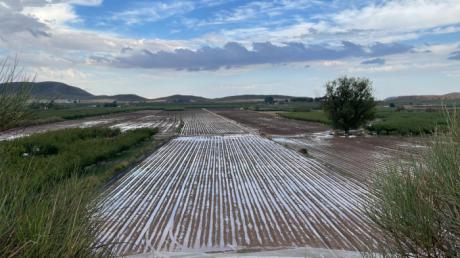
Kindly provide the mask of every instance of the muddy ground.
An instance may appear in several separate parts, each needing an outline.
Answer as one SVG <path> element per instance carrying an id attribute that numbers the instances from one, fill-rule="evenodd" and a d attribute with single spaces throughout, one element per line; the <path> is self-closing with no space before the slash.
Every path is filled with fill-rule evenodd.
<path id="1" fill-rule="evenodd" d="M 343 174 L 311 158 L 252 132 L 241 133 L 242 129 L 231 121 L 225 121 L 220 116 L 204 110 L 196 110 L 184 113 L 184 128 L 181 136 L 172 140 L 157 151 L 111 186 L 102 196 L 99 203 L 100 217 L 102 224 L 98 237 L 99 242 L 110 246 L 115 255 L 135 254 L 156 251 L 184 251 L 203 252 L 241 250 L 269 250 L 299 246 L 308 246 L 346 250 L 375 250 L 379 242 L 378 235 L 366 218 L 361 205 L 367 194 L 366 185 Z"/>
<path id="2" fill-rule="evenodd" d="M 210 110 L 215 113 L 250 127 L 258 129 L 262 133 L 276 135 L 292 135 L 307 134 L 324 131 L 328 129 L 328 127 L 319 123 L 295 120 L 283 118 L 272 112 L 261 112 L 245 110 L 231 109 L 224 110 L 220 109 Z"/>
<path id="3" fill-rule="evenodd" d="M 339 173 L 348 177 L 353 180 L 368 184 L 375 173 L 382 173 L 392 165 L 400 165 L 401 160 L 410 160 L 414 157 L 422 153 L 426 148 L 422 138 L 416 138 L 389 136 L 372 136 L 374 135 L 351 137 L 333 136 L 329 130 L 321 133 L 317 133 L 302 137 L 277 136 L 272 138 L 272 140 L 288 148 L 293 149 L 303 154 L 308 157 L 314 158 Z"/>

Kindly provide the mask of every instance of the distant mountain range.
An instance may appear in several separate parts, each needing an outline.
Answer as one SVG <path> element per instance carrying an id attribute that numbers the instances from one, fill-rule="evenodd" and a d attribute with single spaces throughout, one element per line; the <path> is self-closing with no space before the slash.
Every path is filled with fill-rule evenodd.
<path id="1" fill-rule="evenodd" d="M 219 98 L 206 98 L 197 96 L 187 95 L 171 95 L 173 96 L 161 97 L 163 98 L 152 99 L 151 102 L 168 103 L 214 103 L 218 102 L 225 103 L 248 102 L 259 102 L 264 101 L 265 97 L 272 96 L 276 100 L 282 100 L 296 98 L 291 96 L 277 95 L 242 95 L 230 96 Z"/>
<path id="2" fill-rule="evenodd" d="M 80 88 L 68 85 L 63 83 L 50 81 L 44 82 L 30 82 L 20 83 L 22 82 L 13 83 L 13 86 L 24 86 L 31 94 L 36 99 L 78 101 L 87 103 L 108 102 L 116 101 L 121 102 L 141 102 L 164 103 L 214 103 L 218 102 L 222 103 L 239 102 L 259 102 L 264 101 L 265 97 L 271 96 L 276 100 L 282 100 L 297 98 L 292 96 L 282 95 L 240 95 L 217 98 L 207 98 L 198 96 L 186 95 L 175 95 L 153 99 L 148 99 L 134 94 L 104 95 L 94 95 Z M 392 102 L 417 102 L 443 100 L 460 100 L 460 91 L 443 95 L 421 95 L 401 96 L 386 98 L 385 101 Z M 4 84 L 0 84 L 0 90 L 4 90 Z M 10 87 L 16 89 L 20 87 Z"/>
<path id="3" fill-rule="evenodd" d="M 265 97 L 271 96 L 276 100 L 281 100 L 295 98 L 291 96 L 277 95 L 245 95 L 231 96 L 220 98 L 207 98 L 189 95 L 175 95 L 153 99 L 149 99 L 133 94 L 123 94 L 110 96 L 108 95 L 94 95 L 80 88 L 62 83 L 51 81 L 47 81 L 43 82 L 17 82 L 12 84 L 12 89 L 20 89 L 16 86 L 23 86 L 35 99 L 50 100 L 65 100 L 72 101 L 76 100 L 87 103 L 94 102 L 110 102 L 114 101 L 123 102 L 141 102 L 164 103 L 204 103 L 227 102 L 257 102 L 264 101 Z M 0 90 L 2 90 L 5 86 L 0 83 Z"/>

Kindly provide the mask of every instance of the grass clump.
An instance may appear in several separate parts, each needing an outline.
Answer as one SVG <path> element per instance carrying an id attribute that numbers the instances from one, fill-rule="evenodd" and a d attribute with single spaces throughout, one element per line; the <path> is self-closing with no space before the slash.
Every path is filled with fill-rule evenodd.
<path id="1" fill-rule="evenodd" d="M 0 61 L 0 131 L 16 126 L 26 118 L 28 114 L 27 102 L 29 98 L 30 92 L 20 85 L 13 84 L 14 82 L 19 80 L 24 81 L 30 80 L 22 73 L 17 71 L 17 59 L 13 60 L 6 58 Z"/>
<path id="2" fill-rule="evenodd" d="M 0 222 L 0 257 L 91 257 L 100 255 L 91 250 L 94 243 L 94 233 L 97 227 L 90 219 L 94 211 L 90 204 L 98 190 L 109 177 L 114 175 L 110 173 L 119 169 L 117 161 L 111 165 L 112 169 L 107 164 L 139 144 L 151 138 L 156 133 L 156 129 L 138 129 L 121 133 L 118 129 L 98 128 L 76 128 L 44 133 L 7 142 L 0 143 Z"/>
<path id="3" fill-rule="evenodd" d="M 383 232 L 388 241 L 384 249 L 392 255 L 422 257 L 460 257 L 460 128 L 459 121 L 452 115 L 446 122 L 448 129 L 442 133 L 436 132 L 432 137 L 428 145 L 427 151 L 420 156 L 415 157 L 411 164 L 396 164 L 388 168 L 385 173 L 379 173 L 374 180 L 374 184 L 371 188 L 371 197 L 367 207 L 367 212 L 369 216 Z"/>

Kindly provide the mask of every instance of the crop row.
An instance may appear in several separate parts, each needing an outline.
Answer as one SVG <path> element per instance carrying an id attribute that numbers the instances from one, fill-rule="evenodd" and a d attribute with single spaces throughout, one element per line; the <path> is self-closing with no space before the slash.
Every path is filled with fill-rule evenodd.
<path id="1" fill-rule="evenodd" d="M 149 111 L 149 114 L 156 112 L 154 115 L 147 115 L 140 112 L 100 118 L 91 118 L 80 120 L 63 121 L 50 124 L 45 124 L 15 129 L 11 129 L 0 133 L 0 141 L 6 140 L 10 140 L 38 133 L 42 133 L 48 131 L 71 128 L 85 128 L 99 126 L 108 126 L 112 128 L 119 128 L 123 131 L 140 128 L 158 128 L 160 132 L 164 133 L 167 132 L 171 132 L 177 129 L 180 123 L 179 117 L 175 112 L 159 111 Z"/>
<path id="2" fill-rule="evenodd" d="M 191 136 L 222 134 L 237 134 L 246 133 L 247 129 L 233 121 L 227 119 L 223 117 L 209 111 L 205 110 L 195 110 L 191 111 L 186 111 L 182 112 L 182 119 L 184 123 L 181 133 L 181 135 L 187 136 Z"/>
<path id="3" fill-rule="evenodd" d="M 139 119 L 128 121 L 121 123 L 116 124 L 111 126 L 113 128 L 120 128 L 121 131 L 125 131 L 140 128 L 157 128 L 161 132 L 169 132 L 175 130 L 179 126 L 180 122 L 174 115 L 165 116 L 155 115 L 149 115 L 151 116 L 146 116 Z M 163 112 L 166 113 L 168 112 Z"/>
<path id="4" fill-rule="evenodd" d="M 352 250 L 362 250 L 369 247 L 375 248 L 378 242 L 376 231 L 371 229 L 369 221 L 363 214 L 362 205 L 367 192 L 364 184 L 335 172 L 318 162 L 274 142 L 259 136 L 246 134 L 242 135 L 183 137 L 176 138 L 161 148 L 115 183 L 104 193 L 99 201 L 99 219 L 103 222 L 98 238 L 101 244 L 109 247 L 116 254 L 124 254 L 148 252 L 155 250 L 227 250 L 251 247 L 311 246 Z"/>

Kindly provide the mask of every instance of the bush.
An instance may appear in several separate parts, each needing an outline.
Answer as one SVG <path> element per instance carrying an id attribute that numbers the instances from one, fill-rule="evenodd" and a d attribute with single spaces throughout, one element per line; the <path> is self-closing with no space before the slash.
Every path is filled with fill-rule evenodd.
<path id="1" fill-rule="evenodd" d="M 334 128 L 337 129 L 344 130 L 347 134 L 350 129 L 356 129 L 364 125 L 369 121 L 373 119 L 375 115 L 375 107 L 376 105 L 372 93 L 372 88 L 371 83 L 368 79 L 351 77 L 341 77 L 326 84 L 326 99 L 324 104 L 324 108 Z"/>
<path id="2" fill-rule="evenodd" d="M 27 117 L 27 102 L 29 98 L 29 93 L 22 84 L 14 83 L 17 81 L 26 81 L 29 79 L 24 75 L 17 72 L 17 62 L 16 60 L 12 62 L 8 58 L 0 62 L 0 131 L 14 127 Z"/>
<path id="3" fill-rule="evenodd" d="M 7 142 L 0 142 L 0 257 L 91 257 L 96 256 L 93 249 L 95 224 L 90 219 L 94 211 L 90 204 L 98 189 L 110 175 L 97 168 L 98 162 L 104 162 L 112 160 L 122 152 L 149 138 L 156 133 L 156 129 L 141 129 L 131 130 L 121 134 L 120 130 L 104 128 L 77 128 L 50 132 L 35 135 Z M 127 164 L 118 167 L 114 164 L 114 169 L 121 168 Z"/>
<path id="4" fill-rule="evenodd" d="M 427 257 L 458 257 L 460 253 L 460 132 L 459 121 L 453 116 L 448 119 L 448 131 L 441 133 L 436 133 L 428 145 L 428 150 L 419 157 L 415 157 L 410 164 L 395 164 L 387 169 L 386 173 L 378 173 L 371 188 L 370 200 L 367 205 L 367 212 L 369 216 L 384 233 L 385 237 L 389 240 L 384 248 L 392 255 Z"/>

